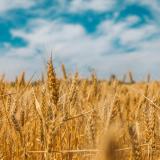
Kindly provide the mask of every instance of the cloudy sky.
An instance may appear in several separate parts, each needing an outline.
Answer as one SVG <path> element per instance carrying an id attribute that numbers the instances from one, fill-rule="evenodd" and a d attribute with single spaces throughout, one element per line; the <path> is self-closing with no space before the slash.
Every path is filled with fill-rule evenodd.
<path id="1" fill-rule="evenodd" d="M 132 71 L 137 79 L 144 79 L 149 71 L 154 79 L 160 79 L 160 0 L 0 0 L 0 74 L 5 73 L 8 78 L 12 79 L 20 72 L 24 70 L 29 77 L 35 72 L 39 75 L 43 69 L 44 70 L 48 55 L 52 52 L 57 71 L 59 73 L 60 63 L 65 63 L 66 67 L 69 72 L 73 72 L 77 70 L 84 76 L 87 76 L 92 69 L 95 69 L 99 77 L 108 77 L 112 72 L 120 76 L 129 71 Z"/>

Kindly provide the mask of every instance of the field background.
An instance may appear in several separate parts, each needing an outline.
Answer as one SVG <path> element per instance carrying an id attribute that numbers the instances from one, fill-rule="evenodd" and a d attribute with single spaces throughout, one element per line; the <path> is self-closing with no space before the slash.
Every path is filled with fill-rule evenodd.
<path id="1" fill-rule="evenodd" d="M 96 159 L 113 160 L 143 160 L 159 160 L 160 128 L 159 118 L 160 90 L 160 83 L 155 81 L 151 82 L 148 74 L 147 82 L 141 82 L 135 83 L 131 72 L 128 74 L 129 80 L 128 82 L 117 80 L 115 76 L 111 76 L 111 80 L 99 80 L 94 72 L 88 79 L 83 79 L 79 77 L 78 72 L 71 76 L 67 75 L 64 64 L 62 67 L 63 79 L 58 79 L 51 60 L 49 60 L 48 65 L 47 77 L 32 83 L 32 78 L 28 81 L 25 80 L 25 72 L 16 78 L 15 82 L 9 83 L 2 77 L 0 81 L 0 154 L 0 158 L 5 160 L 19 160 L 23 159 L 28 160 L 88 160 Z"/>

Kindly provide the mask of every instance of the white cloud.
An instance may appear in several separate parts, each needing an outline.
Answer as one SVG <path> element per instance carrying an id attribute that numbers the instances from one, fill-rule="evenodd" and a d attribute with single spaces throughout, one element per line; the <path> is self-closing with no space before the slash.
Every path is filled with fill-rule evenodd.
<path id="1" fill-rule="evenodd" d="M 127 0 L 128 3 L 137 3 L 138 1 L 138 3 L 152 7 L 155 9 L 158 9 L 158 7 L 160 4 L 159 0 L 141 0 L 143 1 L 135 0 Z"/>
<path id="2" fill-rule="evenodd" d="M 84 11 L 89 10 L 98 11 L 98 12 L 110 10 L 113 8 L 116 3 L 116 0 L 75 0 L 71 1 L 71 2 L 69 6 L 69 11 L 74 12 Z"/>
<path id="3" fill-rule="evenodd" d="M 155 33 L 158 29 L 155 25 L 148 25 L 146 26 L 145 26 L 141 28 L 132 28 L 124 30 L 121 36 L 121 42 L 126 45 L 126 44 L 130 45 L 132 42 L 132 44 L 136 44 L 136 46 L 138 42 L 142 42 L 144 40 L 148 37 Z"/>
<path id="4" fill-rule="evenodd" d="M 32 6 L 34 3 L 35 5 L 35 0 L 1 0 L 0 3 L 0 13 L 8 11 L 12 9 L 23 8 L 28 8 Z"/>
<path id="5" fill-rule="evenodd" d="M 18 75 L 24 71 L 26 71 L 27 77 L 28 78 L 29 78 L 35 73 L 34 79 L 36 79 L 40 78 L 40 74 L 41 74 L 45 66 L 41 59 L 39 58 L 41 57 L 34 57 L 31 59 L 26 59 L 22 57 L 17 57 L 6 55 L 4 56 L 0 56 L 0 65 L 1 63 L 0 71 L 0 75 L 5 74 L 5 77 L 10 80 L 14 80 L 16 77 Z"/>
<path id="6" fill-rule="evenodd" d="M 127 16 L 126 20 L 128 24 L 134 24 L 140 21 L 140 17 L 134 15 L 133 17 L 132 15 L 128 17 Z"/>
<path id="7" fill-rule="evenodd" d="M 32 72 L 37 71 L 41 72 L 44 65 L 43 59 L 46 59 L 51 50 L 53 50 L 53 54 L 57 61 L 65 63 L 69 69 L 77 70 L 77 68 L 85 74 L 87 73 L 87 67 L 91 67 L 94 68 L 103 76 L 113 73 L 120 75 L 127 72 L 128 70 L 132 70 L 136 73 L 137 77 L 142 78 L 141 75 L 146 73 L 148 71 L 154 71 L 155 77 L 158 76 L 158 71 L 154 70 L 160 63 L 160 57 L 158 52 L 160 49 L 159 45 L 160 43 L 160 39 L 149 41 L 145 40 L 145 38 L 159 31 L 158 27 L 154 26 L 153 24 L 147 25 L 138 29 L 134 28 L 127 28 L 131 23 L 135 23 L 135 20 L 127 20 L 123 22 L 115 23 L 111 20 L 107 20 L 101 23 L 97 28 L 96 33 L 89 35 L 81 25 L 76 24 L 68 24 L 61 21 L 52 21 L 41 19 L 38 19 L 30 22 L 24 29 L 11 31 L 13 37 L 18 37 L 22 38 L 28 42 L 28 46 L 19 48 L 15 48 L 11 46 L 6 46 L 6 51 L 2 51 L 6 53 L 1 56 L 1 61 L 2 66 L 5 66 L 5 62 L 9 62 L 9 65 L 5 67 L 1 67 L 1 71 L 10 71 L 14 74 L 19 72 L 19 70 L 27 70 L 30 76 Z M 124 45 L 130 46 L 134 45 L 139 47 L 140 49 L 131 54 L 117 54 L 119 49 L 113 46 L 113 41 L 118 37 Z M 36 53 L 39 49 L 40 54 Z M 28 28 L 30 28 L 30 32 L 28 32 Z"/>

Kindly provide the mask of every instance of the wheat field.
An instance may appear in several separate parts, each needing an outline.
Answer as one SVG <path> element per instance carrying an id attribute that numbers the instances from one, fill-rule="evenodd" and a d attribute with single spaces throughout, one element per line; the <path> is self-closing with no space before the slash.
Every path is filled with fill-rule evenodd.
<path id="1" fill-rule="evenodd" d="M 117 80 L 115 76 L 108 80 L 99 80 L 94 73 L 87 79 L 80 78 L 78 72 L 71 76 L 67 75 L 64 64 L 62 67 L 63 78 L 57 78 L 51 58 L 48 62 L 48 69 L 45 77 L 33 83 L 32 78 L 28 81 L 25 80 L 25 73 L 21 74 L 14 82 L 9 83 L 2 77 L 0 81 L 0 159 L 3 160 L 159 160 L 160 138 L 160 83 L 155 81 L 140 82 L 134 83 L 131 71 L 129 74 L 130 80 L 128 83 Z"/>

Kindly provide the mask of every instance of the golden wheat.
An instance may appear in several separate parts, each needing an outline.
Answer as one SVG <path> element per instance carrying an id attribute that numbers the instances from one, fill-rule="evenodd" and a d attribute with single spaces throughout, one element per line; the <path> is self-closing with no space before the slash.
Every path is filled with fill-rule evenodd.
<path id="1" fill-rule="evenodd" d="M 25 80 L 25 73 L 23 72 L 14 83 L 10 83 L 5 80 L 4 75 L 0 80 L 0 155 L 0 159 L 9 160 L 13 159 L 18 160 L 24 159 L 29 160 L 88 160 L 95 159 L 99 160 L 103 158 L 105 160 L 159 160 L 160 132 L 160 111 L 160 101 L 159 97 L 160 89 L 160 83 L 152 81 L 148 75 L 147 82 L 135 82 L 131 72 L 129 72 L 129 83 L 122 81 L 118 81 L 117 77 L 113 75 L 109 81 L 99 79 L 94 72 L 88 79 L 81 79 L 77 71 L 73 77 L 68 75 L 64 65 L 62 65 L 63 78 L 58 78 L 51 58 L 48 63 L 47 80 L 43 78 L 35 82 Z"/>

